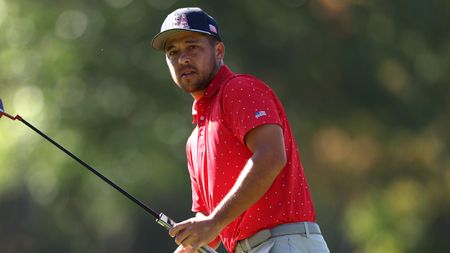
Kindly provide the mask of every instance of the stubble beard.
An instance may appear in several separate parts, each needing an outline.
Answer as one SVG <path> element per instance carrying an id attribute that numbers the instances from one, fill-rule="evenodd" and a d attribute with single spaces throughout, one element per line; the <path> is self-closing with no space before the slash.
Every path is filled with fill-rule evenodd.
<path id="1" fill-rule="evenodd" d="M 211 70 L 208 75 L 209 76 L 203 77 L 202 75 L 201 77 L 199 72 L 197 72 L 198 78 L 197 80 L 193 80 L 188 83 L 180 81 L 178 85 L 185 91 L 189 93 L 197 92 L 203 90 L 205 90 L 209 85 L 217 73 L 220 66 L 220 65 L 216 60 L 214 57 L 211 59 L 211 63 L 213 66 Z"/>

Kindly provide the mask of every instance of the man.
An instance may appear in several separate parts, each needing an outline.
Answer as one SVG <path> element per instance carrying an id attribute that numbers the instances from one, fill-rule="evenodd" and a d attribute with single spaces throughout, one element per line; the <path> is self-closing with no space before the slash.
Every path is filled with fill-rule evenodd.
<path id="1" fill-rule="evenodd" d="M 193 202 L 192 209 L 197 216 L 176 224 L 169 232 L 179 246 L 175 252 L 196 252 L 200 247 L 209 244 L 212 248 L 217 248 L 221 240 L 228 252 L 276 253 L 295 252 L 329 252 L 318 226 L 315 222 L 315 214 L 309 190 L 299 158 L 296 145 L 283 108 L 277 97 L 269 87 L 254 77 L 234 74 L 224 63 L 225 48 L 220 36 L 218 24 L 213 18 L 199 8 L 181 8 L 169 14 L 163 23 L 160 32 L 152 39 L 152 47 L 165 52 L 167 63 L 172 77 L 177 86 L 192 95 L 194 99 L 193 110 L 194 121 L 197 125 L 189 138 L 186 146 L 188 165 L 191 181 Z"/>

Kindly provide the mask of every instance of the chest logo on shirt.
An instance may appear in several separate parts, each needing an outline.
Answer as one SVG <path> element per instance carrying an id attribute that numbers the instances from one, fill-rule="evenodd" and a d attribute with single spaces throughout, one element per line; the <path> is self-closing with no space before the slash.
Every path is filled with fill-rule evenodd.
<path id="1" fill-rule="evenodd" d="M 259 111 L 255 113 L 255 118 L 257 118 L 257 119 L 264 116 L 268 116 L 267 115 L 265 111 Z"/>

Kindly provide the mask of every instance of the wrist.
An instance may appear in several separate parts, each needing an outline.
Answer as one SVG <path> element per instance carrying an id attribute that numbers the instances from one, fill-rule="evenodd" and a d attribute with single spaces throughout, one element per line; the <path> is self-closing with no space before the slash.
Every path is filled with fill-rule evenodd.
<path id="1" fill-rule="evenodd" d="M 219 230 L 219 234 L 231 221 L 229 221 L 223 213 L 216 209 L 216 210 L 213 211 L 209 216 L 211 220 L 215 225 L 215 227 Z"/>

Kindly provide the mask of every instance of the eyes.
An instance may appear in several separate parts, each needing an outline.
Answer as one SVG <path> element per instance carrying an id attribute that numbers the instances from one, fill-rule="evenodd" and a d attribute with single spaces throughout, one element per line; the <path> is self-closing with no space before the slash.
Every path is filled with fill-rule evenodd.
<path id="1" fill-rule="evenodd" d="M 170 50 L 166 52 L 166 55 L 170 57 L 170 56 L 174 56 L 177 52 L 176 50 Z"/>
<path id="2" fill-rule="evenodd" d="M 180 49 L 176 49 L 173 47 L 171 48 L 169 48 L 166 52 L 167 56 L 172 57 L 178 55 L 180 51 Z M 196 51 L 199 47 L 198 45 L 188 45 L 185 50 L 188 52 L 192 52 Z"/>

